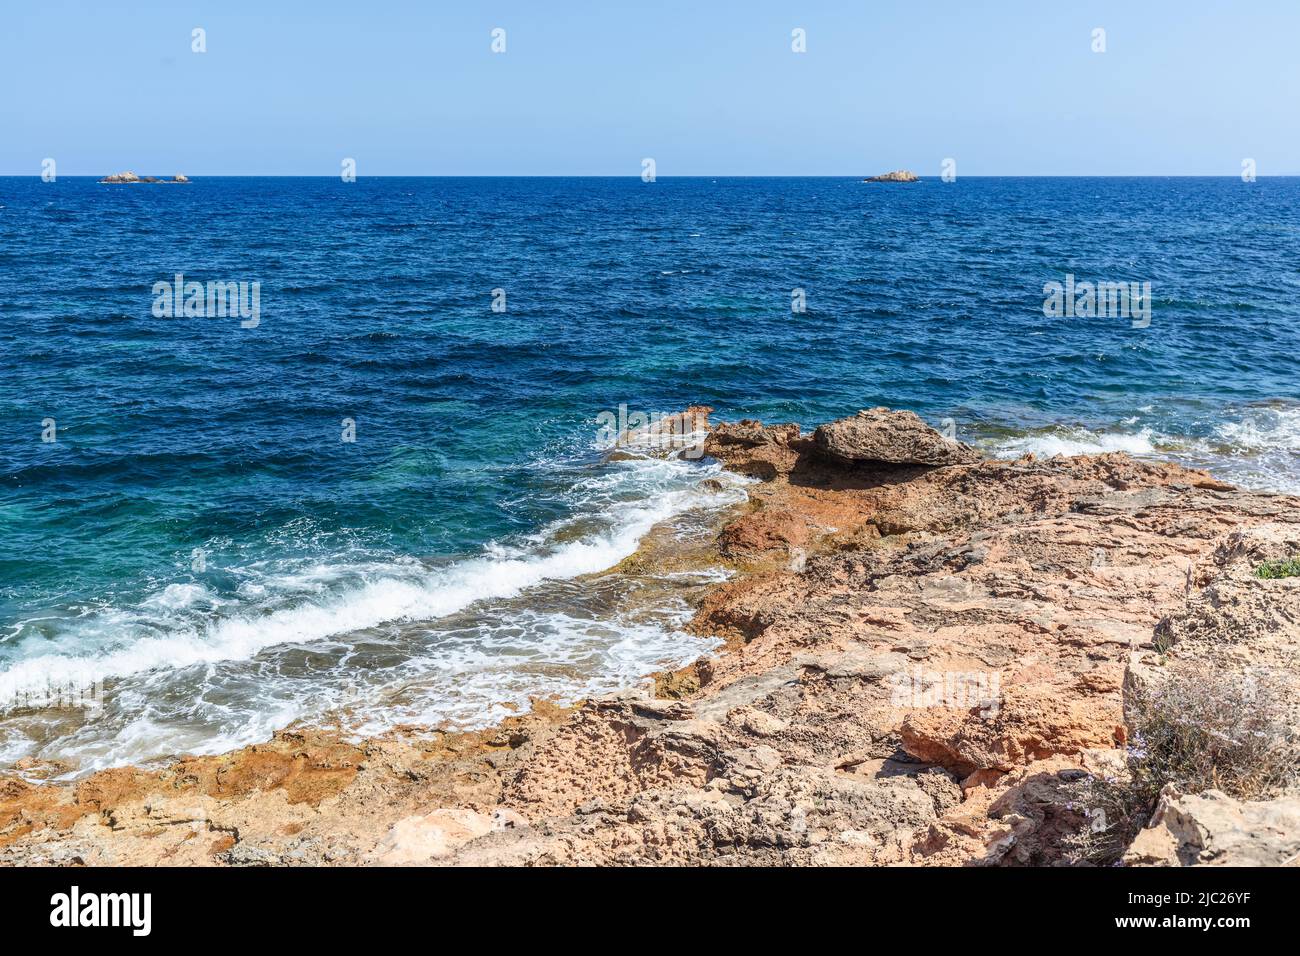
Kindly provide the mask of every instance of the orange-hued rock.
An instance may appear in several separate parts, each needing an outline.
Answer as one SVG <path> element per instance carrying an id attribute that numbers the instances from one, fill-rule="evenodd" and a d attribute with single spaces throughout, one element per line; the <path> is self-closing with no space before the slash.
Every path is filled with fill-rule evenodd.
<path id="1" fill-rule="evenodd" d="M 491 731 L 451 735 L 414 727 L 357 743 L 318 731 L 287 730 L 268 743 L 220 756 L 185 759 L 161 770 L 115 769 L 67 785 L 0 776 L 0 863 L 380 864 L 1052 865 L 1085 818 L 1073 795 L 1086 775 L 1124 772 L 1125 690 L 1159 679 L 1170 658 L 1229 668 L 1256 663 L 1296 685 L 1300 584 L 1255 578 L 1254 563 L 1300 549 L 1300 499 L 1233 489 L 1204 473 L 1118 454 L 1010 462 L 978 459 L 894 412 L 873 417 L 821 442 L 792 425 L 713 424 L 702 448 L 732 471 L 762 480 L 748 485 L 749 501 L 722 518 L 707 553 L 671 553 L 672 534 L 654 532 L 617 573 L 706 558 L 733 571 L 729 580 L 700 592 L 690 628 L 726 640 L 724 651 L 655 680 L 656 691 L 628 690 L 564 710 L 544 705 Z M 1294 816 L 1291 803 L 1248 806 L 1171 796 L 1161 818 L 1130 852 L 1130 862 L 1206 861 L 1245 851 L 1254 823 L 1276 829 Z M 704 425 L 702 406 L 669 420 L 672 435 Z M 1268 860 L 1292 845 L 1270 837 Z"/>
<path id="2" fill-rule="evenodd" d="M 724 556 L 732 558 L 759 557 L 775 552 L 786 555 L 796 555 L 804 551 L 811 542 L 815 526 L 804 513 L 787 509 L 773 509 L 750 513 L 726 525 L 718 540 L 719 549 Z"/>
<path id="3" fill-rule="evenodd" d="M 1257 569 L 1269 562 L 1292 561 L 1300 554 L 1300 526 L 1287 522 L 1242 525 L 1220 538 L 1216 547 L 1198 556 L 1189 571 L 1187 601 L 1155 627 L 1153 646 L 1138 647 L 1130 656 L 1124 682 L 1125 713 L 1132 717 L 1135 705 L 1168 686 L 1177 673 L 1244 690 L 1243 701 L 1257 724 L 1242 731 L 1258 747 L 1270 740 L 1276 757 L 1265 764 L 1277 779 L 1265 782 L 1258 772 L 1245 776 L 1252 792 L 1235 797 L 1217 788 L 1190 794 L 1169 783 L 1162 791 L 1149 824 L 1136 835 L 1122 859 L 1127 865 L 1216 866 L 1300 865 L 1300 801 L 1295 772 L 1300 760 L 1294 752 L 1300 725 L 1300 577 L 1262 578 Z M 1216 766 L 1216 779 L 1225 787 L 1235 775 Z M 1191 718 L 1200 722 L 1201 714 L 1193 708 Z"/>

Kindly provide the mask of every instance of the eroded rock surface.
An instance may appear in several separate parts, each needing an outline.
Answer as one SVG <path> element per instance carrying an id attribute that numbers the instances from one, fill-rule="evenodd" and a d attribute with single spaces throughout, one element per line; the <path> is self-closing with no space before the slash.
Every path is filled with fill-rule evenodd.
<path id="1" fill-rule="evenodd" d="M 1300 577 L 1262 578 L 1257 570 L 1268 562 L 1285 561 L 1300 555 L 1300 527 L 1290 521 L 1241 526 L 1224 535 L 1189 567 L 1186 604 L 1156 625 L 1153 646 L 1132 653 L 1125 678 L 1125 696 L 1128 709 L 1178 680 L 1178 674 L 1203 675 L 1203 680 L 1236 685 L 1259 724 L 1245 732 L 1272 738 L 1271 748 L 1246 748 L 1243 758 L 1257 760 L 1258 766 L 1234 773 L 1225 767 L 1222 778 L 1261 791 L 1239 800 L 1217 789 L 1185 795 L 1170 786 L 1162 794 L 1148 828 L 1140 832 L 1123 858 L 1126 863 L 1157 865 L 1295 865 L 1300 859 L 1300 760 L 1294 749 L 1300 745 Z M 1184 719 L 1197 720 L 1193 700 Z"/>
<path id="2" fill-rule="evenodd" d="M 818 441 L 795 426 L 745 422 L 712 426 L 704 448 L 734 471 L 763 479 L 719 531 L 717 559 L 742 572 L 702 598 L 691 628 L 727 639 L 728 650 L 656 681 L 659 694 L 633 690 L 592 700 L 566 712 L 549 707 L 484 734 L 397 733 L 356 744 L 294 731 L 230 755 L 185 760 L 163 771 L 109 770 L 66 787 L 0 777 L 0 863 L 307 864 L 311 863 L 1052 865 L 1062 862 L 1062 842 L 1084 819 L 1069 795 L 1081 776 L 1124 759 L 1124 680 L 1174 654 L 1264 665 L 1294 676 L 1299 592 L 1294 581 L 1262 582 L 1248 572 L 1254 560 L 1300 546 L 1300 500 L 1233 489 L 1200 471 L 1110 456 L 985 461 L 895 413 L 877 412 Z M 1207 793 L 1170 803 L 1132 862 L 1230 859 L 1248 834 L 1285 830 L 1293 805 L 1231 807 Z M 1263 856 L 1275 861 L 1290 844 L 1279 838 Z"/>
<path id="3" fill-rule="evenodd" d="M 874 408 L 818 427 L 813 436 L 818 448 L 830 457 L 845 462 L 882 463 L 937 466 L 974 463 L 981 457 L 974 449 L 954 440 L 947 439 L 912 412 Z"/>
<path id="4" fill-rule="evenodd" d="M 1300 797 L 1288 796 L 1256 801 L 1237 801 L 1216 789 L 1197 795 L 1180 795 L 1175 792 L 1163 795 L 1149 827 L 1140 833 L 1123 858 L 1127 865 L 1179 866 L 1196 865 L 1263 866 L 1295 865 L 1300 858 Z"/>

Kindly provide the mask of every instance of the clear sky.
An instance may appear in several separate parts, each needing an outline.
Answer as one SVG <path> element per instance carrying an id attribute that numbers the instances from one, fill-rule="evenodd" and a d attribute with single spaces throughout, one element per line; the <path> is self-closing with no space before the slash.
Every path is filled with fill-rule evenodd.
<path id="1" fill-rule="evenodd" d="M 1002 2 L 862 0 L 800 3 L 765 0 L 533 0 L 494 2 L 438 0 L 149 0 L 126 3 L 6 0 L 0 19 L 0 175 L 39 175 L 43 158 L 55 157 L 60 175 L 97 175 L 128 168 L 141 174 L 338 175 L 343 157 L 355 157 L 358 175 L 640 175 L 642 158 L 654 157 L 659 175 L 860 175 L 902 167 L 936 176 L 945 157 L 955 158 L 959 175 L 1238 175 L 1244 157 L 1256 159 L 1259 174 L 1300 174 L 1300 1 L 1167 0 Z M 193 28 L 206 30 L 207 53 L 191 53 Z M 793 29 L 806 30 L 807 53 L 791 52 Z M 493 54 L 491 30 L 506 30 L 506 53 Z M 1105 29 L 1106 53 L 1093 53 L 1093 29 Z"/>

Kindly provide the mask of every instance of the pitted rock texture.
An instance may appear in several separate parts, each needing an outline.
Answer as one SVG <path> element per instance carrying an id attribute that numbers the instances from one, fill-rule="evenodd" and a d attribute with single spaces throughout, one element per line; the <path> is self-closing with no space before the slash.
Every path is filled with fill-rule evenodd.
<path id="1" fill-rule="evenodd" d="M 1300 737 L 1300 577 L 1264 579 L 1256 571 L 1266 562 L 1292 559 L 1300 554 L 1300 528 L 1289 517 L 1286 522 L 1243 525 L 1225 534 L 1189 567 L 1185 605 L 1158 622 L 1152 647 L 1137 649 L 1130 657 L 1123 690 L 1129 707 L 1166 683 L 1181 669 L 1206 676 L 1207 680 L 1244 682 L 1242 686 L 1268 688 L 1267 706 L 1276 709 L 1280 727 L 1290 728 L 1293 742 Z M 1164 790 L 1148 827 L 1137 835 L 1123 859 L 1129 865 L 1300 865 L 1300 788 L 1294 785 L 1250 799 L 1237 799 L 1216 789 L 1199 794 L 1183 794 L 1171 786 Z M 1292 762 L 1300 770 L 1300 755 Z"/>
<path id="2" fill-rule="evenodd" d="M 356 743 L 315 731 L 288 730 L 266 744 L 153 770 L 123 768 L 62 785 L 0 775 L 0 862 L 65 864 L 290 865 L 296 864 L 693 865 L 1054 865 L 1062 862 L 1062 841 L 1083 819 L 1068 795 L 1080 776 L 1125 758 L 1124 687 L 1176 655 L 1270 667 L 1294 681 L 1299 592 L 1294 582 L 1255 579 L 1252 562 L 1300 546 L 1300 500 L 1237 490 L 1201 472 L 1116 454 L 1047 460 L 973 461 L 940 436 L 891 454 L 912 463 L 836 457 L 795 425 L 713 425 L 703 448 L 734 471 L 763 479 L 719 530 L 714 557 L 739 573 L 701 597 L 690 627 L 726 639 L 728 649 L 655 681 L 660 695 L 634 689 L 562 709 L 544 706 L 489 732 L 450 735 L 415 728 Z M 1133 862 L 1229 860 L 1246 835 L 1288 819 L 1286 807 L 1225 807 L 1212 795 L 1194 795 L 1170 806 L 1152 831 L 1175 850 L 1134 849 Z M 646 549 L 628 567 L 659 560 Z"/>
<path id="3" fill-rule="evenodd" d="M 813 436 L 817 447 L 828 456 L 843 462 L 857 462 L 938 466 L 974 463 L 980 459 L 980 454 L 967 445 L 946 438 L 913 413 L 878 407 L 818 427 Z"/>
<path id="4" fill-rule="evenodd" d="M 1300 796 L 1287 796 L 1264 800 L 1243 801 L 1234 799 L 1216 789 L 1197 795 L 1181 795 L 1174 791 L 1163 795 L 1149 826 L 1138 835 L 1125 855 L 1124 862 L 1129 865 L 1174 866 L 1205 865 L 1238 866 L 1295 866 L 1300 860 Z"/>

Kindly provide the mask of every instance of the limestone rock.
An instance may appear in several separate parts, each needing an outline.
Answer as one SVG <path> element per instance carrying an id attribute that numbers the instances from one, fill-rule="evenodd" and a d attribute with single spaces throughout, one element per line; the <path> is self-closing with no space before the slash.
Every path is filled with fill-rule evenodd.
<path id="1" fill-rule="evenodd" d="M 388 866 L 419 864 L 446 857 L 463 844 L 497 830 L 527 825 L 525 819 L 515 811 L 505 808 L 498 809 L 490 815 L 464 808 L 442 808 L 423 815 L 404 818 L 395 823 L 373 854 L 372 863 Z"/>
<path id="2" fill-rule="evenodd" d="M 813 530 L 811 524 L 805 516 L 797 512 L 781 509 L 766 509 L 743 516 L 725 527 L 718 539 L 719 550 L 726 556 L 734 558 L 756 556 L 775 551 L 792 554 L 808 546 Z"/>
<path id="3" fill-rule="evenodd" d="M 800 437 L 800 427 L 794 423 L 766 426 L 755 420 L 746 419 L 735 423 L 721 423 L 714 428 L 711 437 L 713 444 L 726 445 L 730 444 L 757 447 L 767 444 L 786 445 Z"/>
<path id="4" fill-rule="evenodd" d="M 1166 787 L 1148 828 L 1137 836 L 1122 860 L 1127 865 L 1186 866 L 1194 865 L 1263 866 L 1294 865 L 1300 858 L 1300 796 L 1286 796 L 1264 801 L 1238 801 L 1215 789 L 1196 795 L 1182 795 Z"/>
<path id="5" fill-rule="evenodd" d="M 910 171 L 906 170 L 897 170 L 891 172 L 867 178 L 863 182 L 886 182 L 909 183 L 919 181 L 919 177 Z"/>
<path id="6" fill-rule="evenodd" d="M 533 710 L 482 732 L 405 727 L 357 742 L 322 729 L 293 729 L 264 744 L 148 769 L 118 767 L 69 782 L 0 771 L 0 864 L 347 865 L 375 862 L 560 865 L 1056 865 L 1067 861 L 1084 812 L 1077 790 L 1088 776 L 1120 779 L 1128 763 L 1124 680 L 1156 680 L 1174 659 L 1226 669 L 1244 664 L 1296 685 L 1300 579 L 1260 580 L 1257 563 L 1300 552 L 1300 498 L 1228 488 L 1202 472 L 1117 454 L 935 466 L 897 435 L 919 435 L 927 448 L 952 449 L 912 415 L 907 426 L 843 445 L 865 459 L 828 454 L 835 423 L 817 440 L 792 425 L 718 425 L 707 448 L 729 470 L 764 478 L 744 483 L 751 504 L 718 522 L 767 515 L 728 532 L 733 542 L 773 543 L 770 559 L 700 588 L 691 630 L 729 645 L 658 682 L 665 699 L 630 690 L 563 707 L 534 700 Z M 1241 803 L 1213 792 L 1167 799 L 1156 823 L 1133 844 L 1129 862 L 1286 862 L 1298 852 L 1295 794 Z M 675 570 L 650 535 L 627 575 Z M 805 562 L 782 561 L 801 528 L 810 530 Z M 873 434 L 869 419 L 906 414 L 882 412 L 852 418 L 844 432 Z M 719 560 L 716 533 L 698 535 L 708 561 Z"/>
<path id="7" fill-rule="evenodd" d="M 880 462 L 892 464 L 938 466 L 974 463 L 980 461 L 980 455 L 967 445 L 947 439 L 912 412 L 878 407 L 819 427 L 813 434 L 818 450 L 833 458 L 845 462 Z"/>

